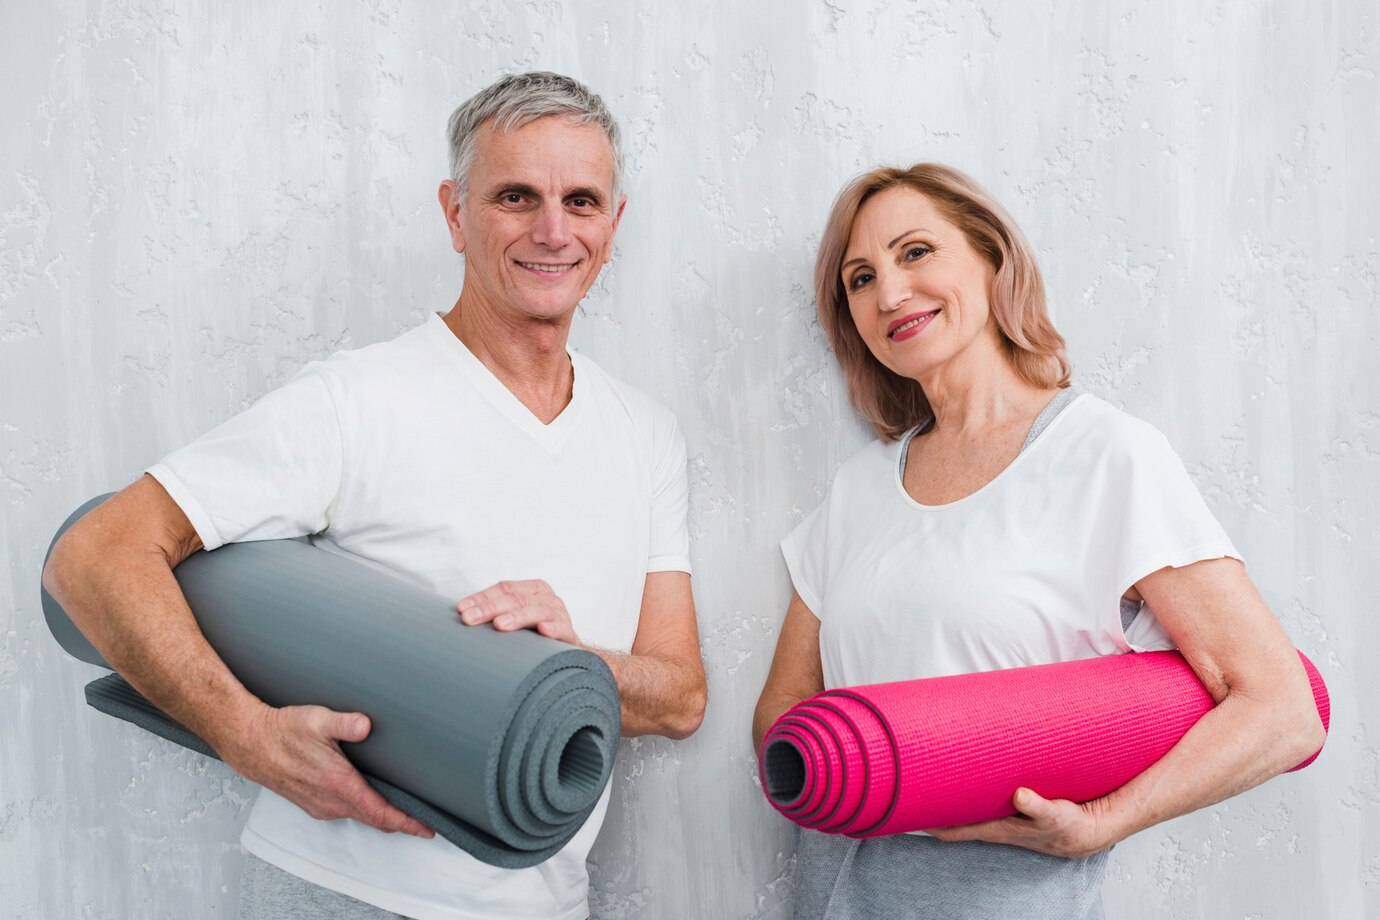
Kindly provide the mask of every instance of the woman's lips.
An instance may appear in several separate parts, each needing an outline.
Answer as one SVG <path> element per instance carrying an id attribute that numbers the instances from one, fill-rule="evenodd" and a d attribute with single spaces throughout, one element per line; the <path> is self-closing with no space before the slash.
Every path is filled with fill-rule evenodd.
<path id="1" fill-rule="evenodd" d="M 914 336 L 924 329 L 941 310 L 937 309 L 932 311 L 911 314 L 894 321 L 888 326 L 887 335 L 894 342 L 899 342 Z"/>

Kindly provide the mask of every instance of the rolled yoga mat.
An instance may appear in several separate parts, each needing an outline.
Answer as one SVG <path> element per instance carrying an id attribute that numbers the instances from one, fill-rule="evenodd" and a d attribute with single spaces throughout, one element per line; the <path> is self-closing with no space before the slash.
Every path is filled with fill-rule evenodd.
<path id="1" fill-rule="evenodd" d="M 207 640 L 247 689 L 271 705 L 319 704 L 340 711 L 362 711 L 373 724 L 367 740 L 341 748 L 385 799 L 480 860 L 504 868 L 525 868 L 542 862 L 563 847 L 590 816 L 610 775 L 620 731 L 620 701 L 611 672 L 596 654 L 526 631 L 500 633 L 490 626 L 464 627 L 452 601 L 360 562 L 291 539 L 235 544 L 189 556 L 174 573 Z M 217 756 L 206 743 L 159 711 L 116 674 L 89 683 L 85 692 L 91 706 L 208 756 Z M 51 632 L 67 653 L 89 663 L 109 667 L 45 589 L 41 602 Z M 73 512 L 56 536 L 107 496 L 100 496 Z"/>
<path id="2" fill-rule="evenodd" d="M 771 805 L 792 822 L 824 832 L 868 837 L 965 824 L 1016 815 L 1011 796 L 1023 785 L 1043 796 L 1085 802 L 1114 791 L 1162 757 L 1215 703 L 1178 651 L 1117 655 L 1072 662 L 828 690 L 788 710 L 765 734 L 759 755 L 759 777 Z M 1329 726 L 1330 704 L 1325 685 L 1313 664 L 1300 653 L 1324 727 Z"/>

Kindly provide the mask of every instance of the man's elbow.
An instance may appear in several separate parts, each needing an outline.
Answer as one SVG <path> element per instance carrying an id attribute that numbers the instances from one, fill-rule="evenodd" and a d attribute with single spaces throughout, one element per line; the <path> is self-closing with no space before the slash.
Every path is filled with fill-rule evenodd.
<path id="1" fill-rule="evenodd" d="M 61 605 L 65 606 L 70 599 L 76 581 L 83 570 L 79 560 L 83 554 L 79 544 L 83 536 L 78 526 L 66 531 L 53 547 L 46 561 L 41 574 L 41 582 L 43 589 Z"/>
<path id="2" fill-rule="evenodd" d="M 694 734 L 702 724 L 707 704 L 707 687 L 703 683 L 688 695 L 684 703 L 666 725 L 665 735 L 674 740 L 683 740 Z"/>

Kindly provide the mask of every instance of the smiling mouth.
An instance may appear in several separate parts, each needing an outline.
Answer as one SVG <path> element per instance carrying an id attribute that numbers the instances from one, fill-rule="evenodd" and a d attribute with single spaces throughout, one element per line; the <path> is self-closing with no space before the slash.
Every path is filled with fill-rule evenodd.
<path id="1" fill-rule="evenodd" d="M 912 333 L 917 331 L 931 319 L 941 313 L 942 308 L 927 312 L 909 315 L 893 322 L 888 328 L 887 335 L 889 339 L 895 340 L 908 337 Z"/>
<path id="2" fill-rule="evenodd" d="M 580 262 L 570 263 L 549 263 L 527 262 L 515 260 L 516 264 L 529 270 L 549 274 L 558 274 L 574 268 Z"/>

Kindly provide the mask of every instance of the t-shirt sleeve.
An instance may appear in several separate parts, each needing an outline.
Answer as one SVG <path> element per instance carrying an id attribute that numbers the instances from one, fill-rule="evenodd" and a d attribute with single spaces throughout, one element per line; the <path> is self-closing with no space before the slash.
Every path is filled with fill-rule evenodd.
<path id="1" fill-rule="evenodd" d="M 828 500 L 825 500 L 781 541 L 781 548 L 794 589 L 814 615 L 819 618 L 822 612 L 822 599 L 825 595 L 827 570 Z"/>
<path id="2" fill-rule="evenodd" d="M 248 409 L 146 470 L 160 483 L 187 516 L 208 551 L 227 543 L 296 537 L 321 532 L 329 526 L 331 507 L 339 493 L 342 474 L 342 436 L 335 403 L 327 380 L 317 365 L 311 365 L 282 387 L 264 396 Z"/>
<path id="3" fill-rule="evenodd" d="M 653 446 L 651 514 L 647 572 L 676 571 L 691 572 L 687 518 L 688 510 L 688 462 L 686 442 L 677 420 L 667 411 L 664 423 L 658 426 Z"/>
<path id="4" fill-rule="evenodd" d="M 1108 570 L 1115 574 L 1103 609 L 1119 609 L 1120 599 L 1138 580 L 1165 567 L 1182 567 L 1204 560 L 1242 557 L 1206 503 L 1184 465 L 1163 434 L 1147 424 L 1141 423 L 1122 459 L 1123 474 L 1111 499 L 1120 506 L 1113 515 L 1119 522 L 1110 537 L 1111 565 Z M 1125 632 L 1128 643 L 1137 650 L 1173 647 L 1148 606 Z"/>

